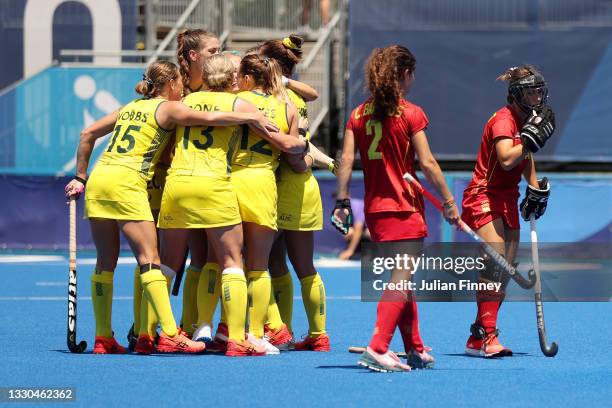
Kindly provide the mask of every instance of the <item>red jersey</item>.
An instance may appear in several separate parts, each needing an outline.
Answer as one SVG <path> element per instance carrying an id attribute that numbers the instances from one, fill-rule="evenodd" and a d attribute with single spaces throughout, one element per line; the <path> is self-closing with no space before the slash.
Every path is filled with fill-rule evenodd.
<path id="1" fill-rule="evenodd" d="M 512 111 L 509 106 L 505 106 L 493 114 L 485 126 L 473 176 L 464 193 L 464 198 L 471 195 L 479 195 L 484 194 L 491 199 L 516 202 L 520 195 L 518 187 L 522 173 L 528 163 L 527 158 L 523 159 L 518 165 L 509 170 L 504 170 L 499 162 L 495 146 L 495 140 L 501 137 L 512 138 L 513 145 L 522 144 L 519 132 L 519 119 Z"/>
<path id="2" fill-rule="evenodd" d="M 403 174 L 410 173 L 416 178 L 414 167 L 414 149 L 411 136 L 427 127 L 428 119 L 420 107 L 401 98 L 396 114 L 385 118 L 382 122 L 374 118 L 374 105 L 371 99 L 353 109 L 347 126 L 354 134 L 355 142 L 359 149 L 364 173 L 365 193 L 364 204 L 366 213 L 391 212 L 422 212 L 424 207 L 421 195 L 416 193 L 403 178 Z"/>

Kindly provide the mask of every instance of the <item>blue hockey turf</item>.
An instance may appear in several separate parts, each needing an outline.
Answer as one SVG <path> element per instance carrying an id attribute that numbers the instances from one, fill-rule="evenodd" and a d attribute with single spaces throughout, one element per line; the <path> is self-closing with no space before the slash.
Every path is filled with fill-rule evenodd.
<path id="1" fill-rule="evenodd" d="M 78 340 L 85 339 L 89 344 L 86 353 L 79 355 L 68 353 L 66 345 L 66 322 L 67 262 L 50 258 L 45 262 L 0 263 L 3 284 L 0 288 L 0 353 L 0 387 L 75 387 L 77 405 L 106 407 L 148 404 L 159 406 L 293 406 L 316 406 L 336 404 L 343 406 L 584 406 L 608 406 L 612 400 L 611 303 L 546 303 L 545 313 L 549 339 L 559 342 L 560 352 L 555 358 L 544 358 L 539 348 L 533 303 L 508 303 L 503 306 L 499 322 L 502 343 L 515 351 L 515 357 L 488 360 L 464 356 L 463 350 L 476 307 L 470 303 L 420 303 L 420 325 L 424 340 L 430 345 L 437 360 L 435 369 L 391 374 L 371 373 L 357 366 L 358 355 L 346 353 L 349 345 L 366 345 L 374 325 L 376 304 L 359 301 L 359 271 L 357 267 L 320 268 L 326 287 L 328 299 L 328 329 L 332 342 L 331 353 L 289 352 L 276 356 L 249 358 L 229 358 L 213 355 L 194 356 L 154 355 L 95 356 L 91 354 L 94 330 L 89 281 L 92 265 L 79 264 Z M 125 336 L 132 322 L 131 307 L 133 265 L 120 264 L 115 275 L 113 326 L 118 340 L 126 345 Z M 293 331 L 299 336 L 308 330 L 301 300 L 295 299 Z M 176 316 L 180 313 L 179 298 L 172 298 Z M 399 333 L 394 340 L 393 349 L 400 349 Z"/>

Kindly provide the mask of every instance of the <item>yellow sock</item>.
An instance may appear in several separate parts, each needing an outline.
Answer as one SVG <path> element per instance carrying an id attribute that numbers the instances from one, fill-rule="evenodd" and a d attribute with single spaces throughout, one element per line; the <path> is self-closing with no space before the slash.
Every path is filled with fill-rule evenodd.
<path id="1" fill-rule="evenodd" d="M 309 335 L 312 337 L 325 333 L 326 312 L 325 307 L 326 302 L 325 297 L 325 289 L 319 273 L 300 279 L 302 296 L 309 324 Z"/>
<path id="2" fill-rule="evenodd" d="M 290 332 L 292 332 L 291 321 L 292 323 L 293 295 L 293 281 L 290 273 L 287 273 L 279 277 L 271 278 L 273 296 L 279 310 L 282 322 L 286 324 Z"/>
<path id="3" fill-rule="evenodd" d="M 281 327 L 283 324 L 283 322 L 272 290 L 270 291 L 269 302 L 267 312 L 267 320 L 266 324 L 270 329 L 275 330 Z"/>
<path id="4" fill-rule="evenodd" d="M 101 336 L 109 338 L 113 336 L 111 319 L 112 315 L 113 276 L 115 274 L 111 271 L 101 271 L 95 270 L 91 277 L 91 291 L 96 327 L 96 336 Z"/>
<path id="5" fill-rule="evenodd" d="M 213 318 L 220 295 L 221 287 L 221 276 L 219 264 L 209 262 L 204 265 L 197 288 L 197 325 L 206 324 L 212 325 Z"/>
<path id="6" fill-rule="evenodd" d="M 141 301 L 140 318 L 140 326 L 139 330 L 138 335 L 143 335 L 147 334 L 151 337 L 155 337 L 157 333 L 157 328 L 159 321 L 152 304 L 145 297 L 145 301 Z M 164 275 L 167 284 L 168 292 L 170 291 L 171 283 L 173 278 Z M 143 292 L 141 290 L 141 297 Z"/>
<path id="7" fill-rule="evenodd" d="M 141 311 L 140 310 L 141 306 L 142 292 L 142 287 L 140 279 L 140 270 L 138 265 L 137 265 L 134 272 L 133 303 L 133 312 L 134 332 L 137 337 L 140 332 Z"/>
<path id="8" fill-rule="evenodd" d="M 168 288 L 169 284 L 166 278 L 159 269 L 153 269 L 141 274 L 141 281 L 143 288 L 144 296 L 151 304 L 160 323 L 162 331 L 168 336 L 173 337 L 177 332 L 176 322 L 172 313 L 169 297 Z"/>
<path id="9" fill-rule="evenodd" d="M 227 268 L 222 275 L 222 300 L 227 316 L 227 321 L 229 334 L 229 338 L 238 341 L 243 341 L 245 335 L 244 330 L 245 326 L 247 303 L 247 286 L 246 279 L 243 272 L 240 268 Z"/>
<path id="10" fill-rule="evenodd" d="M 181 319 L 184 331 L 189 334 L 193 334 L 193 324 L 197 323 L 198 317 L 198 305 L 197 301 L 198 297 L 198 282 L 200 278 L 200 274 L 202 269 L 191 266 L 189 266 L 186 271 L 186 276 L 183 289 L 182 315 Z"/>
<path id="11" fill-rule="evenodd" d="M 247 274 L 249 307 L 248 311 L 249 315 L 249 332 L 258 338 L 262 338 L 264 334 L 264 325 L 266 321 L 270 301 L 271 285 L 269 271 L 248 271 Z"/>
<path id="12" fill-rule="evenodd" d="M 225 308 L 223 303 L 222 298 L 220 298 L 221 304 L 220 318 L 220 322 L 226 324 L 227 326 L 227 318 Z"/>

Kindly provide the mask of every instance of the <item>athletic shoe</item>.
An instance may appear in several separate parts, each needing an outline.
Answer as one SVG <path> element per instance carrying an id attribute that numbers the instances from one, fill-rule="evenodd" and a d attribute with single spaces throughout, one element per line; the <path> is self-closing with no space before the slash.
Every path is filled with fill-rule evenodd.
<path id="1" fill-rule="evenodd" d="M 307 336 L 301 341 L 294 344 L 294 350 L 299 351 L 305 351 L 330 352 L 330 343 L 329 338 L 327 334 L 323 333 L 314 337 Z"/>
<path id="2" fill-rule="evenodd" d="M 130 352 L 134 352 L 137 341 L 137 337 L 138 337 L 134 332 L 134 325 L 133 323 L 127 335 L 128 344 L 128 348 Z"/>
<path id="3" fill-rule="evenodd" d="M 496 331 L 490 333 L 483 339 L 479 339 L 472 335 L 468 338 L 465 353 L 471 356 L 482 357 L 496 357 L 511 356 L 513 352 L 509 349 L 507 349 L 499 342 Z"/>
<path id="4" fill-rule="evenodd" d="M 145 334 L 146 335 L 140 335 L 137 340 L 134 351 L 137 353 L 147 355 L 154 353 L 156 350 L 154 342 L 154 338 L 150 336 Z"/>
<path id="5" fill-rule="evenodd" d="M 191 338 L 195 341 L 202 342 L 208 344 L 212 343 L 213 339 L 212 334 L 212 328 L 207 322 L 198 326 L 194 325 L 195 330 Z"/>
<path id="6" fill-rule="evenodd" d="M 180 329 L 174 337 L 168 336 L 162 331 L 159 337 L 159 341 L 157 347 L 157 351 L 164 353 L 186 353 L 190 354 L 203 352 L 205 349 L 205 344 L 200 342 L 193 341 L 183 334 L 183 333 Z"/>
<path id="7" fill-rule="evenodd" d="M 95 336 L 95 343 L 93 351 L 93 354 L 126 354 L 127 350 L 122 346 L 118 344 L 114 337 L 109 338 L 101 336 Z"/>
<path id="8" fill-rule="evenodd" d="M 249 333 L 247 336 L 247 340 L 253 344 L 257 346 L 263 347 L 265 350 L 266 355 L 276 355 L 280 354 L 280 350 L 269 342 L 265 337 L 260 339 Z"/>
<path id="9" fill-rule="evenodd" d="M 291 333 L 287 328 L 286 324 L 282 324 L 280 328 L 273 330 L 266 325 L 264 327 L 265 332 L 264 337 L 269 342 L 280 350 L 284 351 L 293 349 L 294 347 L 293 337 Z"/>
<path id="10" fill-rule="evenodd" d="M 418 352 L 412 348 L 407 355 L 407 364 L 413 369 L 426 369 L 433 368 L 435 361 L 434 357 L 428 353 L 431 351 L 431 347 L 426 346 L 422 352 Z"/>
<path id="11" fill-rule="evenodd" d="M 220 322 L 217 327 L 216 333 L 215 334 L 214 341 L 217 343 L 227 343 L 229 339 L 229 332 L 227 324 L 225 323 Z"/>
<path id="12" fill-rule="evenodd" d="M 230 338 L 227 343 L 227 350 L 225 354 L 227 356 L 235 357 L 248 356 L 264 356 L 266 352 L 265 348 L 261 346 L 253 344 L 247 340 L 237 341 Z"/>
<path id="13" fill-rule="evenodd" d="M 401 363 L 400 359 L 392 351 L 388 351 L 384 354 L 380 354 L 376 352 L 368 346 L 358 362 L 359 365 L 377 372 L 404 372 L 411 371 L 411 367 L 409 365 Z"/>

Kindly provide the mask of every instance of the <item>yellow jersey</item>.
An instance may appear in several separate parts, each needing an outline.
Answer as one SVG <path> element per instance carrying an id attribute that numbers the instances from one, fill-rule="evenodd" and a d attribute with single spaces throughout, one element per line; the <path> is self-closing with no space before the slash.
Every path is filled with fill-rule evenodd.
<path id="1" fill-rule="evenodd" d="M 307 118 L 308 116 L 307 104 L 301 96 L 292 90 L 286 87 L 286 91 L 292 103 L 296 106 L 299 116 L 303 118 Z"/>
<path id="2" fill-rule="evenodd" d="M 111 137 L 107 147 L 98 161 L 98 165 L 119 165 L 137 171 L 139 175 L 147 181 L 152 178 L 154 167 L 174 130 L 167 130 L 159 126 L 155 117 L 155 112 L 166 99 L 136 99 L 121 109 Z"/>
<path id="3" fill-rule="evenodd" d="M 174 156 L 168 175 L 185 175 L 230 177 L 232 159 L 235 154 L 240 137 L 241 131 L 240 127 L 236 126 L 217 127 L 213 126 L 184 126 L 178 125 L 176 131 L 176 138 Z M 237 99 L 236 95 L 225 92 L 193 92 L 183 99 L 183 103 L 195 110 L 202 111 L 213 111 L 232 112 Z"/>
<path id="4" fill-rule="evenodd" d="M 279 158 L 281 151 L 260 137 L 247 126 L 243 126 L 238 151 L 232 164 L 243 167 L 262 168 L 269 169 L 275 171 L 278 166 Z M 254 91 L 247 91 L 238 93 L 238 96 L 252 103 L 272 122 L 279 128 L 281 132 L 289 133 L 287 104 L 278 100 L 274 96 L 262 94 Z"/>

